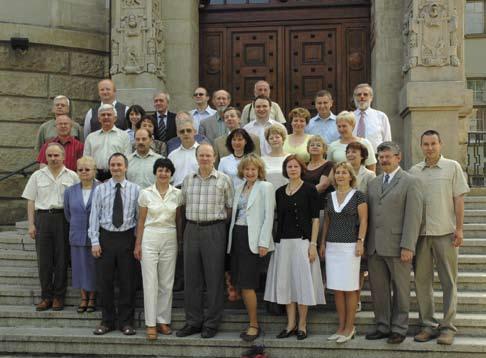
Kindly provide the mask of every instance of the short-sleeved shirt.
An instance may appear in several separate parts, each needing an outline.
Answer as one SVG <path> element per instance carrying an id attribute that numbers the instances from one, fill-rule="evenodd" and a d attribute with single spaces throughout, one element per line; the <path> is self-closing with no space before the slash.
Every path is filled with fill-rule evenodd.
<path id="1" fill-rule="evenodd" d="M 155 179 L 155 175 L 153 174 L 153 170 L 154 162 L 162 156 L 154 152 L 150 149 L 148 153 L 144 156 L 142 156 L 136 151 L 128 157 L 128 167 L 126 175 L 128 180 L 138 185 L 143 189 L 148 187 L 154 184 Z"/>
<path id="2" fill-rule="evenodd" d="M 227 220 L 227 208 L 232 208 L 233 200 L 233 189 L 231 179 L 225 174 L 214 169 L 206 179 L 200 176 L 199 172 L 188 175 L 184 180 L 182 185 L 183 201 L 185 207 L 186 219 L 199 222 L 223 220 Z"/>
<path id="3" fill-rule="evenodd" d="M 125 131 L 115 127 L 106 132 L 101 129 L 90 133 L 86 138 L 84 150 L 84 155 L 92 156 L 95 160 L 97 169 L 101 169 L 108 170 L 109 168 L 108 160 L 111 155 L 117 152 L 124 154 L 127 158 L 131 153 L 131 146 L 129 136 Z"/>
<path id="4" fill-rule="evenodd" d="M 275 237 L 275 242 L 280 242 L 281 239 L 301 238 L 307 240 L 311 240 L 312 228 L 312 220 L 319 217 L 319 205 L 318 194 L 314 185 L 304 182 L 300 188 L 292 195 L 286 194 L 286 185 L 285 185 L 276 190 L 276 201 L 278 222 L 277 229 L 277 234 Z"/>
<path id="5" fill-rule="evenodd" d="M 169 188 L 164 197 L 162 198 L 157 189 L 155 183 L 140 192 L 138 200 L 139 207 L 148 208 L 144 228 L 147 229 L 157 231 L 163 231 L 169 229 L 176 229 L 176 209 L 182 205 L 182 194 L 181 190 L 169 185 Z"/>
<path id="6" fill-rule="evenodd" d="M 51 139 L 42 145 L 36 160 L 38 163 L 47 164 L 46 154 L 46 150 L 49 143 L 54 142 L 61 144 L 63 146 L 65 154 L 64 155 L 64 165 L 69 169 L 76 172 L 77 164 L 77 160 L 83 156 L 84 144 L 71 136 L 67 138 L 63 143 L 58 136 Z"/>
<path id="7" fill-rule="evenodd" d="M 449 234 L 454 232 L 456 228 L 456 221 L 453 198 L 465 194 L 470 190 L 461 167 L 457 161 L 441 157 L 435 165 L 428 167 L 424 161 L 413 166 L 408 172 L 422 180 L 425 205 L 425 225 L 422 224 L 421 235 L 438 236 Z"/>
<path id="8" fill-rule="evenodd" d="M 300 145 L 296 146 L 291 145 L 290 143 L 290 139 L 289 139 L 291 135 L 288 135 L 284 143 L 283 148 L 284 152 L 292 154 L 295 154 L 306 163 L 310 160 L 310 155 L 307 150 L 307 144 L 309 140 L 311 137 L 311 135 L 306 135 L 305 139 Z"/>
<path id="9" fill-rule="evenodd" d="M 305 181 L 314 185 L 315 186 L 319 184 L 322 176 L 327 176 L 327 178 L 334 167 L 335 163 L 331 161 L 327 161 L 319 167 L 312 170 L 307 170 L 304 174 L 302 178 Z M 325 207 L 327 198 L 327 194 L 334 191 L 334 187 L 330 184 L 327 189 L 323 192 L 319 194 L 319 206 L 322 211 Z"/>
<path id="10" fill-rule="evenodd" d="M 79 182 L 79 179 L 76 173 L 64 167 L 55 179 L 47 166 L 34 172 L 29 179 L 25 188 L 22 194 L 23 198 L 34 201 L 36 210 L 60 209 L 63 208 L 64 198 L 64 191 L 69 187 Z"/>
<path id="11" fill-rule="evenodd" d="M 176 170 L 172 178 L 174 186 L 179 187 L 183 181 L 186 176 L 195 172 L 198 170 L 198 165 L 196 157 L 196 149 L 199 145 L 196 141 L 190 148 L 186 148 L 182 145 L 178 148 L 170 153 L 168 157 L 173 163 Z"/>
<path id="12" fill-rule="evenodd" d="M 346 148 L 348 144 L 344 144 L 339 140 L 331 143 L 328 148 L 327 155 L 327 159 L 333 161 L 337 163 L 342 162 L 347 160 L 346 155 Z M 364 138 L 358 138 L 358 141 L 366 147 L 368 151 L 368 158 L 366 159 L 365 164 L 367 166 L 373 165 L 377 163 L 375 156 L 375 152 L 370 141 Z"/>
<path id="13" fill-rule="evenodd" d="M 336 243 L 352 243 L 357 242 L 360 222 L 358 212 L 358 206 L 363 203 L 366 203 L 366 195 L 358 190 L 354 189 L 348 193 L 348 195 L 340 206 L 337 201 L 337 193 L 335 192 L 328 194 L 326 212 L 329 217 L 330 221 L 329 229 L 327 235 L 326 241 Z"/>

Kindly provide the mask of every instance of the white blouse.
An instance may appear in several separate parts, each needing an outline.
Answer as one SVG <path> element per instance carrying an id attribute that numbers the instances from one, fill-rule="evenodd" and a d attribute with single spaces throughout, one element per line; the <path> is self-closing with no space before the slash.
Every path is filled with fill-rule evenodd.
<path id="1" fill-rule="evenodd" d="M 176 229 L 176 209 L 182 205 L 182 194 L 181 190 L 169 185 L 169 188 L 163 199 L 157 189 L 155 184 L 145 189 L 141 190 L 138 201 L 139 206 L 148 209 L 144 227 L 146 229 L 161 231 L 167 231 L 167 229 Z"/>

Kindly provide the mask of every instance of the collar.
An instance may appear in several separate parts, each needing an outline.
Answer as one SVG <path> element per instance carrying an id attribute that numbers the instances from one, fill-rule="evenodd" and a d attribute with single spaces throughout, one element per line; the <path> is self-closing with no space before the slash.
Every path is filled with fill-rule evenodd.
<path id="1" fill-rule="evenodd" d="M 211 172 L 208 177 L 213 177 L 217 179 L 219 176 L 219 172 L 213 167 L 212 171 Z M 204 180 L 199 173 L 199 168 L 193 175 L 193 177 L 197 177 L 196 176 Z"/>
<path id="2" fill-rule="evenodd" d="M 147 190 L 154 193 L 158 194 L 158 192 L 155 182 L 154 184 L 146 188 L 146 190 Z M 166 191 L 166 194 L 170 194 L 175 189 L 170 183 L 169 186 L 167 193 Z"/>
<path id="3" fill-rule="evenodd" d="M 138 151 L 133 152 L 133 156 L 135 156 L 139 158 L 143 159 L 147 158 L 151 156 L 155 156 L 157 154 L 151 149 L 149 149 L 149 150 L 145 156 L 140 155 L 138 152 Z"/>
<path id="4" fill-rule="evenodd" d="M 103 128 L 99 129 L 98 132 L 100 134 L 106 133 L 117 132 L 119 130 L 115 125 L 108 131 L 104 131 Z"/>
<path id="5" fill-rule="evenodd" d="M 322 120 L 323 121 L 327 121 L 331 120 L 335 121 L 336 119 L 336 115 L 331 112 L 330 111 L 330 115 L 326 118 L 322 118 L 318 113 L 317 116 L 315 118 L 316 121 Z"/>
<path id="6" fill-rule="evenodd" d="M 199 111 L 196 107 L 193 111 L 193 113 L 205 114 L 204 113 L 210 114 L 211 112 L 210 113 L 211 108 L 208 104 L 207 107 L 201 111 Z"/>
<path id="7" fill-rule="evenodd" d="M 63 143 L 61 142 L 61 138 L 58 136 L 57 136 L 50 142 L 56 142 L 62 145 L 69 143 L 71 143 L 73 141 L 74 137 L 72 136 L 68 136 L 65 142 Z"/>
<path id="8" fill-rule="evenodd" d="M 196 149 L 199 145 L 199 144 L 196 140 L 193 145 L 189 148 L 185 148 L 182 144 L 182 142 L 178 149 L 180 149 L 182 151 L 190 151 Z"/>
<path id="9" fill-rule="evenodd" d="M 53 179 L 55 179 L 53 175 L 48 166 L 46 166 L 43 168 L 39 170 L 43 172 L 43 173 Z M 62 175 L 63 173 L 67 171 L 67 169 L 64 165 L 63 167 L 59 173 L 58 177 Z"/>
<path id="10" fill-rule="evenodd" d="M 396 174 L 401 168 L 399 165 L 392 173 L 388 173 L 389 176 L 389 179 L 388 183 L 390 183 Z M 384 179 L 387 174 L 387 173 L 383 172 L 383 183 L 385 179 Z"/>
<path id="11" fill-rule="evenodd" d="M 161 115 L 158 111 L 157 114 L 157 118 L 162 118 L 162 115 L 166 117 L 167 119 L 168 114 L 168 110 L 167 110 Z"/>
<path id="12" fill-rule="evenodd" d="M 112 189 L 116 189 L 115 188 L 117 181 L 116 181 L 112 178 L 109 179 L 109 184 Z M 122 182 L 120 182 L 122 188 L 125 188 L 128 182 L 125 178 Z"/>
<path id="13" fill-rule="evenodd" d="M 117 102 L 116 98 L 111 104 L 114 108 L 115 107 L 117 103 Z M 101 105 L 105 104 L 101 101 L 100 104 Z"/>
<path id="14" fill-rule="evenodd" d="M 438 161 L 432 166 L 427 166 L 425 158 L 424 158 L 423 162 L 418 163 L 417 165 L 421 170 L 425 170 L 427 168 L 432 168 L 434 167 L 443 168 L 444 159 L 445 158 L 441 155 Z"/>

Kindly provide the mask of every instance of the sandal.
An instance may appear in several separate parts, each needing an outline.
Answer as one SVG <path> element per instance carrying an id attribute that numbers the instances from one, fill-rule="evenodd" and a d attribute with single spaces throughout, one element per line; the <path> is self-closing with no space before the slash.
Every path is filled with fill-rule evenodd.
<path id="1" fill-rule="evenodd" d="M 95 299 L 89 299 L 88 304 L 86 308 L 86 312 L 91 313 L 96 311 L 96 306 Z"/>
<path id="2" fill-rule="evenodd" d="M 129 325 L 125 325 L 121 330 L 121 332 L 125 335 L 134 335 L 136 334 L 136 330 L 131 326 Z"/>
<path id="3" fill-rule="evenodd" d="M 156 340 L 157 338 L 157 328 L 155 327 L 146 327 L 146 336 L 147 340 Z"/>
<path id="4" fill-rule="evenodd" d="M 88 300 L 83 298 L 82 298 L 80 303 L 77 309 L 77 313 L 83 313 L 87 310 L 88 306 L 87 304 L 83 304 L 88 302 Z"/>
<path id="5" fill-rule="evenodd" d="M 107 326 L 103 324 L 103 323 L 98 326 L 97 326 L 93 332 L 94 335 L 103 335 L 111 331 L 113 331 L 113 327 L 112 327 Z"/>
<path id="6" fill-rule="evenodd" d="M 251 342 L 258 338 L 260 336 L 261 332 L 261 331 L 260 327 L 250 326 L 247 328 L 253 328 L 257 330 L 257 333 L 252 335 L 248 334 L 247 331 L 243 332 L 240 336 L 243 341 L 247 342 Z"/>

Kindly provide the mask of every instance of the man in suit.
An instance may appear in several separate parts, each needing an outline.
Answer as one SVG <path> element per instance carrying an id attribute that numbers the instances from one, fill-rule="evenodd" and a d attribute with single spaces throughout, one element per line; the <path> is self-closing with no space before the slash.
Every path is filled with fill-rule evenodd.
<path id="1" fill-rule="evenodd" d="M 101 128 L 100 122 L 98 116 L 98 111 L 101 106 L 107 104 L 112 105 L 116 112 L 116 127 L 123 130 L 127 129 L 127 124 L 125 118 L 126 112 L 129 108 L 127 106 L 116 99 L 116 88 L 114 82 L 110 79 L 103 79 L 98 84 L 98 92 L 101 102 L 93 107 L 86 113 L 84 123 L 84 139 L 91 133 Z"/>
<path id="2" fill-rule="evenodd" d="M 209 139 L 211 143 L 214 143 L 214 140 L 218 137 L 229 133 L 224 123 L 223 114 L 226 109 L 229 105 L 231 101 L 231 96 L 229 92 L 223 89 L 221 89 L 214 92 L 212 98 L 212 102 L 218 112 L 209 117 L 201 121 L 199 128 L 199 133 L 203 135 Z"/>
<path id="3" fill-rule="evenodd" d="M 229 133 L 233 130 L 240 127 L 241 112 L 237 109 L 233 107 L 227 107 L 223 114 L 224 123 L 228 131 L 228 133 L 218 137 L 214 140 L 215 162 L 215 167 L 218 167 L 219 161 L 222 157 L 229 155 L 230 153 L 226 145 L 226 141 Z M 255 149 L 254 152 L 260 156 L 260 142 L 259 137 L 253 134 L 250 134 L 251 139 L 253 140 Z"/>
<path id="4" fill-rule="evenodd" d="M 154 133 L 155 139 L 166 142 L 173 138 L 177 136 L 176 124 L 175 120 L 176 118 L 176 114 L 172 112 L 168 111 L 169 104 L 170 100 L 170 95 L 165 92 L 159 92 L 153 97 L 155 112 L 154 119 L 156 120 L 157 126 Z"/>
<path id="5" fill-rule="evenodd" d="M 401 343 L 405 338 L 408 328 L 408 318 L 410 302 L 410 276 L 415 249 L 420 229 L 423 207 L 423 198 L 418 179 L 410 175 L 400 168 L 401 154 L 398 144 L 391 142 L 383 142 L 378 147 L 378 156 L 383 172 L 368 184 L 369 210 L 368 243 L 367 248 L 369 273 L 376 325 L 376 330 L 366 335 L 366 339 L 373 340 L 388 338 L 387 342 L 394 344 Z"/>

